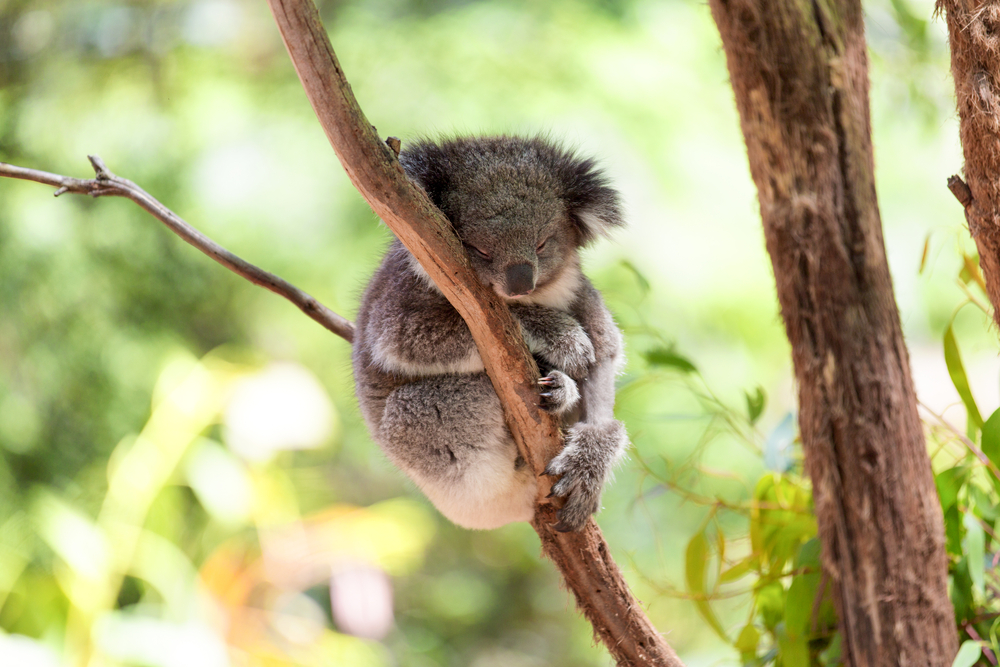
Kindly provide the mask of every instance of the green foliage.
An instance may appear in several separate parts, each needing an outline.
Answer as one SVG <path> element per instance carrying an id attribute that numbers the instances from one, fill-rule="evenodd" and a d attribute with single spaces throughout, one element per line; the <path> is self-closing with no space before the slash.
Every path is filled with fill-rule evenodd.
<path id="1" fill-rule="evenodd" d="M 822 573 L 820 552 L 809 484 L 795 465 L 785 473 L 770 472 L 759 478 L 746 505 L 712 503 L 709 515 L 718 531 L 714 555 L 710 551 L 706 525 L 692 537 L 687 549 L 686 570 L 688 591 L 706 622 L 738 651 L 743 666 L 805 667 L 841 664 L 840 643 L 830 581 Z M 942 352 L 952 383 L 969 416 L 965 434 L 954 430 L 943 418 L 931 412 L 928 432 L 935 470 L 934 479 L 943 514 L 949 568 L 951 600 L 955 608 L 957 631 L 966 639 L 953 665 L 989 665 L 1000 652 L 1000 579 L 997 569 L 1000 552 L 995 536 L 1000 513 L 1000 407 L 984 421 L 973 396 L 952 323 L 945 330 Z M 727 631 L 718 619 L 714 606 L 735 595 L 750 598 L 750 616 L 737 632 Z M 717 522 L 721 512 L 735 512 L 749 519 L 745 535 L 724 536 Z M 960 285 L 977 284 L 984 291 L 977 263 L 965 254 L 958 277 Z M 724 561 L 726 540 L 749 540 L 749 552 L 731 563 Z M 706 586 L 706 566 L 714 557 L 719 564 L 714 586 Z M 746 393 L 749 425 L 754 425 L 760 415 L 750 394 Z M 969 294 L 962 306 L 978 301 Z"/>

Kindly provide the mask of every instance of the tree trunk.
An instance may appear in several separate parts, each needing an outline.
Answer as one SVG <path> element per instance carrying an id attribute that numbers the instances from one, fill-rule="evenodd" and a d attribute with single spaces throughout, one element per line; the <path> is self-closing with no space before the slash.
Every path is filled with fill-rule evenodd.
<path id="1" fill-rule="evenodd" d="M 938 0 L 937 11 L 945 10 L 950 39 L 952 69 L 961 124 L 960 134 L 964 152 L 967 187 L 955 176 L 948 183 L 963 205 L 970 232 L 977 245 L 988 296 L 994 308 L 994 320 L 1000 326 L 1000 36 L 996 33 L 1000 25 L 1000 2 L 975 0 Z"/>
<path id="2" fill-rule="evenodd" d="M 823 549 L 823 568 L 833 581 L 846 665 L 950 665 L 958 647 L 953 612 L 947 593 L 947 567 L 941 511 L 931 472 L 885 254 L 874 183 L 868 99 L 867 59 L 861 5 L 855 0 L 777 0 L 765 3 L 752 0 L 710 0 L 711 11 L 720 31 L 760 205 L 767 247 L 772 261 L 783 319 L 791 345 L 799 395 L 799 421 Z"/>

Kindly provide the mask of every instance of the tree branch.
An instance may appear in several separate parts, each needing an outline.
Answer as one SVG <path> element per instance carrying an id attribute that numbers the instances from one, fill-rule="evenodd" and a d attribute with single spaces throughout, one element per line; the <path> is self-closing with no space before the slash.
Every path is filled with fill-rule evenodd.
<path id="1" fill-rule="evenodd" d="M 91 155 L 89 159 L 96 173 L 96 179 L 78 179 L 42 171 L 24 168 L 0 162 L 0 177 L 28 180 L 57 187 L 54 195 L 58 196 L 65 193 L 88 194 L 94 197 L 107 196 L 125 197 L 136 203 L 159 220 L 184 240 L 222 265 L 250 281 L 287 299 L 320 325 L 349 342 L 353 341 L 354 327 L 352 323 L 324 306 L 313 297 L 279 277 L 261 269 L 223 248 L 186 222 L 136 184 L 110 172 L 99 156 Z"/>
<path id="2" fill-rule="evenodd" d="M 408 180 L 391 149 L 381 141 L 361 110 L 340 67 L 314 4 L 309 0 L 268 0 L 290 57 L 321 124 L 352 182 L 376 213 L 414 255 L 469 326 L 494 387 L 504 407 L 506 420 L 522 455 L 540 476 L 546 463 L 562 447 L 557 421 L 539 408 L 535 383 L 539 372 L 504 301 L 478 281 L 449 222 L 418 187 Z M 652 625 L 638 601 L 632 596 L 593 519 L 579 533 L 554 532 L 555 507 L 543 499 L 551 483 L 543 477 L 538 489 L 540 501 L 532 524 L 541 539 L 543 551 L 556 563 L 576 597 L 577 603 L 619 665 L 682 666 L 681 661 Z"/>

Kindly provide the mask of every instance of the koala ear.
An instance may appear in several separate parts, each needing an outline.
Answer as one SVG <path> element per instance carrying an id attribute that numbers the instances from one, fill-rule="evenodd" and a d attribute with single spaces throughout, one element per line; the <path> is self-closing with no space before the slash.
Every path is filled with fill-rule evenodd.
<path id="1" fill-rule="evenodd" d="M 567 155 L 568 159 L 559 173 L 563 188 L 563 197 L 569 214 L 580 234 L 580 246 L 587 245 L 601 236 L 609 235 L 611 228 L 624 225 L 619 193 L 609 185 L 608 179 L 592 159 L 582 159 Z"/>
<path id="2" fill-rule="evenodd" d="M 400 163 L 408 177 L 422 187 L 435 205 L 443 210 L 444 195 L 451 185 L 450 172 L 450 160 L 448 155 L 439 145 L 427 140 L 421 140 L 403 149 L 399 156 Z"/>

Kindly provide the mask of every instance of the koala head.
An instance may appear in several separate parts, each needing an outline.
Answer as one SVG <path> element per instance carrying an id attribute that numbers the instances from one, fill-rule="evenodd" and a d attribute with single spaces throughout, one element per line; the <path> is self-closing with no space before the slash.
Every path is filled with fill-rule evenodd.
<path id="1" fill-rule="evenodd" d="M 465 247 L 481 281 L 507 300 L 524 298 L 552 287 L 571 269 L 578 272 L 577 250 L 623 222 L 618 195 L 591 159 L 583 159 L 545 139 L 501 136 L 457 138 L 438 143 L 423 140 L 405 149 L 398 158 L 409 177 L 419 184 L 449 219 Z"/>

